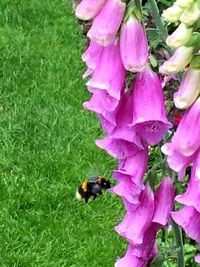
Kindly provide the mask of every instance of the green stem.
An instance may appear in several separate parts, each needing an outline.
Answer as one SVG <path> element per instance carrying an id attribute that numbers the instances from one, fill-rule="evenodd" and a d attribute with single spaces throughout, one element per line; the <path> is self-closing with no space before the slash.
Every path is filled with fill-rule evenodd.
<path id="1" fill-rule="evenodd" d="M 140 14 L 142 18 L 142 11 L 141 4 L 141 0 L 135 0 L 136 7 L 137 7 L 140 13 Z"/>
<path id="2" fill-rule="evenodd" d="M 164 41 L 165 41 L 166 37 L 167 39 L 168 33 L 162 22 L 161 17 L 159 13 L 159 9 L 158 8 L 155 0 L 149 0 L 149 1 L 151 8 L 152 14 L 155 20 L 156 26 L 157 28 L 160 32 Z"/>
<path id="3" fill-rule="evenodd" d="M 180 227 L 172 220 L 171 221 L 171 222 L 173 229 L 175 239 L 176 243 L 176 246 L 179 248 L 177 254 L 177 267 L 185 267 L 184 258 L 183 242 L 182 237 L 182 231 Z"/>

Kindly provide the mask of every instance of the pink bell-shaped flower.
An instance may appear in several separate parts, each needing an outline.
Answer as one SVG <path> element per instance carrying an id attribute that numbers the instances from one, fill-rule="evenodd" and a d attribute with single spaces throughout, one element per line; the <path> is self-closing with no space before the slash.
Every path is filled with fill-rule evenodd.
<path id="1" fill-rule="evenodd" d="M 114 131 L 108 136 L 107 136 L 100 140 L 96 140 L 96 144 L 101 148 L 104 149 L 112 156 L 119 159 L 125 159 L 128 157 L 132 157 L 137 154 L 137 152 L 144 149 L 144 146 L 139 135 L 136 133 L 134 129 L 129 127 L 128 125 L 129 125 L 132 119 L 132 91 L 130 91 L 123 96 L 120 102 L 120 106 L 118 111 L 117 114 L 116 123 L 116 127 Z"/>
<path id="2" fill-rule="evenodd" d="M 137 154 L 132 157 L 130 157 L 120 161 L 119 169 L 115 171 L 114 172 L 115 175 L 129 175 L 134 183 L 138 186 L 140 187 L 144 187 L 142 185 L 142 180 L 145 173 L 147 169 L 148 159 L 148 151 L 147 147 L 144 147 L 144 149 L 139 151 L 138 152 Z"/>
<path id="3" fill-rule="evenodd" d="M 196 157 L 196 153 L 190 156 L 185 156 L 177 150 L 177 149 L 174 144 L 175 143 L 166 143 L 161 147 L 161 151 L 167 156 L 167 161 L 169 165 L 169 167 L 178 173 L 178 178 L 179 180 L 183 180 L 185 176 L 185 171 L 186 169 L 195 158 Z"/>
<path id="4" fill-rule="evenodd" d="M 101 57 L 103 51 L 103 47 L 99 45 L 92 41 L 90 41 L 90 43 L 88 47 L 82 56 L 82 59 L 86 64 L 88 68 L 86 72 L 84 73 L 83 78 L 85 78 L 89 75 L 93 73 L 96 68 L 97 65 Z"/>
<path id="5" fill-rule="evenodd" d="M 140 206 L 133 212 L 127 212 L 124 218 L 120 224 L 115 227 L 115 229 L 119 234 L 127 239 L 132 245 L 140 244 L 144 243 L 143 242 L 144 235 L 146 230 L 150 227 L 154 212 L 154 196 L 152 191 L 149 185 L 146 185 L 146 187 L 143 191 L 140 196 Z"/>
<path id="6" fill-rule="evenodd" d="M 148 45 L 147 38 L 145 34 L 145 32 L 141 24 L 134 15 L 130 15 L 128 19 L 122 24 L 120 39 L 120 47 L 121 55 L 124 66 L 126 70 L 133 72 L 141 72 L 145 67 L 148 61 Z"/>
<path id="7" fill-rule="evenodd" d="M 120 0 L 107 0 L 103 8 L 100 13 L 96 16 L 93 22 L 91 29 L 89 30 L 87 35 L 90 39 L 103 46 L 106 46 L 114 41 L 115 38 L 118 31 L 123 18 L 126 6 L 126 4 Z"/>
<path id="8" fill-rule="evenodd" d="M 200 213 L 193 207 L 189 206 L 185 206 L 185 207 L 178 211 L 172 212 L 171 211 L 171 215 L 174 221 L 183 228 L 189 237 L 195 240 L 199 243 L 200 243 Z"/>
<path id="9" fill-rule="evenodd" d="M 137 133 L 141 135 L 146 142 L 151 145 L 155 145 L 155 144 L 159 143 L 168 130 L 172 125 L 167 119 L 166 115 L 163 90 L 161 86 L 161 83 L 156 73 L 151 70 L 149 66 L 147 66 L 144 71 L 139 74 L 135 81 L 134 85 L 133 96 L 133 120 L 131 126 L 135 129 Z"/>
<path id="10" fill-rule="evenodd" d="M 196 171 L 198 171 L 200 167 L 200 154 L 199 154 L 194 165 L 193 164 L 190 181 L 188 185 L 188 187 L 186 191 L 183 195 L 177 195 L 175 199 L 178 202 L 186 206 L 190 206 L 194 207 L 200 214 L 200 180 L 198 176 L 196 175 Z"/>
<path id="11" fill-rule="evenodd" d="M 126 253 L 122 258 L 117 260 L 115 264 L 115 267 L 146 267 L 148 261 L 147 261 L 140 257 L 136 257 L 132 252 L 133 252 L 133 248 L 132 245 L 129 245 L 128 249 Z"/>
<path id="12" fill-rule="evenodd" d="M 100 118 L 102 125 L 103 129 L 108 133 L 112 133 L 116 126 L 116 116 L 118 108 L 119 102 L 120 101 L 112 97 L 108 94 L 106 90 L 102 90 L 96 89 L 93 94 L 90 100 L 91 101 L 85 102 L 83 103 L 83 107 L 86 109 L 90 110 L 97 113 Z"/>
<path id="13" fill-rule="evenodd" d="M 140 194 L 142 190 L 136 185 L 135 185 L 130 176 L 117 173 L 114 172 L 113 175 L 118 182 L 118 184 L 109 190 L 111 191 L 111 192 L 116 194 L 123 198 L 125 200 L 130 204 L 133 205 L 138 206 L 140 202 L 139 199 Z"/>
<path id="14" fill-rule="evenodd" d="M 99 60 L 93 75 L 91 79 L 87 82 L 87 86 L 103 90 L 106 90 L 109 95 L 116 99 L 120 100 L 121 95 L 121 91 L 124 85 L 125 79 L 125 70 L 121 59 L 120 52 L 119 42 L 120 41 L 116 40 L 115 41 L 107 47 L 103 49 L 102 56 L 101 54 L 101 59 Z"/>
<path id="15" fill-rule="evenodd" d="M 170 177 L 164 177 L 160 185 L 154 195 L 155 201 L 155 205 L 154 216 L 152 222 L 153 223 L 155 223 L 161 227 L 165 226 L 167 225 L 169 221 L 170 213 L 172 211 L 174 203 L 174 194 L 175 194 L 174 190 L 173 183 Z"/>
<path id="16" fill-rule="evenodd" d="M 79 19 L 84 20 L 89 20 L 94 18 L 100 11 L 104 4 L 105 0 L 82 0 L 80 4 L 77 6 L 76 11 L 76 15 Z"/>

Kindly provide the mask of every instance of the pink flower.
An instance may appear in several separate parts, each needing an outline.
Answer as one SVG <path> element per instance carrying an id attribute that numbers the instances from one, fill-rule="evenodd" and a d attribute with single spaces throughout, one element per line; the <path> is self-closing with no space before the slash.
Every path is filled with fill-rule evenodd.
<path id="1" fill-rule="evenodd" d="M 171 212 L 171 215 L 174 221 L 183 228 L 189 237 L 197 241 L 198 242 L 200 242 L 200 214 L 194 207 L 188 206 L 186 206 L 180 210 L 175 212 Z"/>
<path id="2" fill-rule="evenodd" d="M 197 264 L 198 262 L 200 265 L 200 255 L 196 255 L 198 256 L 195 256 L 195 260 Z"/>
<path id="3" fill-rule="evenodd" d="M 119 168 L 119 169 L 113 172 L 113 176 L 117 181 L 118 179 L 118 184 L 111 189 L 111 192 L 115 193 L 122 197 L 124 201 L 124 203 L 126 210 L 131 212 L 132 211 L 139 205 L 139 199 L 141 191 L 144 189 L 144 185 L 142 184 L 142 180 L 147 168 L 148 154 L 148 150 L 146 147 L 145 149 L 140 151 L 134 156 L 120 161 Z"/>
<path id="4" fill-rule="evenodd" d="M 192 168 L 191 176 L 190 181 L 188 185 L 188 187 L 186 191 L 183 195 L 177 195 L 175 199 L 180 203 L 186 206 L 190 206 L 194 207 L 200 214 L 200 180 L 196 173 L 199 170 L 200 166 L 200 154 L 199 154 L 195 163 Z"/>
<path id="5" fill-rule="evenodd" d="M 156 244 L 156 235 L 158 230 L 162 227 L 167 225 L 169 221 L 170 213 L 173 207 L 174 199 L 174 190 L 172 180 L 168 177 L 164 177 L 154 196 L 152 195 L 153 193 L 148 185 L 146 186 L 145 190 L 141 193 L 140 198 L 140 204 L 135 206 L 132 212 L 127 212 L 123 221 L 116 227 L 116 231 L 123 236 L 129 240 L 130 244 L 128 250 L 125 256 L 121 259 L 117 261 L 116 266 L 134 266 L 136 260 L 136 266 L 146 266 L 149 261 L 153 259 L 156 255 L 158 251 Z"/>
<path id="6" fill-rule="evenodd" d="M 143 28 L 141 24 L 134 16 L 135 15 L 130 15 L 128 19 L 122 24 L 120 39 L 120 47 L 121 55 L 124 66 L 126 70 L 134 72 L 138 72 L 142 71 L 145 67 L 148 61 L 148 45 L 146 36 Z"/>
<path id="7" fill-rule="evenodd" d="M 146 267 L 148 261 L 140 257 L 140 258 L 135 256 L 135 254 L 134 256 L 132 252 L 133 250 L 133 246 L 131 245 L 129 245 L 128 249 L 125 255 L 120 260 L 119 258 L 115 264 L 115 267 Z"/>
<path id="8" fill-rule="evenodd" d="M 77 6 L 76 11 L 76 15 L 79 19 L 84 20 L 89 20 L 95 17 L 100 11 L 104 4 L 105 0 L 95 0 L 95 3 L 94 0 L 82 0 L 80 4 Z"/>
<path id="9" fill-rule="evenodd" d="M 160 185 L 154 195 L 155 201 L 155 205 L 154 216 L 152 222 L 152 223 L 156 223 L 158 226 L 162 227 L 167 225 L 169 221 L 170 213 L 172 211 L 174 203 L 174 194 L 175 194 L 173 185 L 172 181 L 170 177 L 164 177 Z"/>
<path id="10" fill-rule="evenodd" d="M 190 107 L 184 115 L 172 139 L 172 141 L 175 146 L 179 152 L 183 155 L 187 157 L 191 156 L 199 149 L 200 145 L 200 96 L 195 103 Z"/>
<path id="11" fill-rule="evenodd" d="M 108 94 L 106 90 L 103 90 L 95 89 L 93 95 L 90 100 L 90 101 L 83 103 L 83 107 L 86 109 L 96 112 L 99 116 L 102 123 L 102 126 L 105 131 L 109 133 L 112 133 L 116 126 L 116 114 L 118 109 L 119 101 Z"/>
<path id="12" fill-rule="evenodd" d="M 148 148 L 146 147 L 142 150 L 138 151 L 138 153 L 132 157 L 130 157 L 120 161 L 119 169 L 116 171 L 114 171 L 114 175 L 128 175 L 130 176 L 132 180 L 137 186 L 142 187 L 142 180 L 145 173 L 147 169 L 148 159 Z"/>
<path id="13" fill-rule="evenodd" d="M 153 227 L 156 225 L 151 225 L 147 230 L 145 233 L 143 241 L 143 243 L 139 245 L 133 245 L 132 248 L 132 254 L 137 257 L 140 258 L 141 258 L 147 262 L 155 256 L 155 251 L 156 237 L 157 231 L 156 227 Z"/>
<path id="14" fill-rule="evenodd" d="M 141 149 L 138 145 L 140 145 L 140 141 L 138 136 L 135 133 L 134 139 L 135 139 L 133 143 L 124 140 L 122 139 L 112 138 L 112 135 L 104 137 L 103 139 L 97 140 L 96 141 L 96 145 L 101 148 L 105 150 L 109 154 L 113 157 L 119 159 L 124 159 L 128 157 L 132 157 L 138 153 Z"/>
<path id="15" fill-rule="evenodd" d="M 92 26 L 87 35 L 90 39 L 103 46 L 106 46 L 112 42 L 113 42 L 118 31 L 123 18 L 126 6 L 127 5 L 120 0 L 107 0 L 102 10 L 94 20 Z"/>
<path id="16" fill-rule="evenodd" d="M 99 61 L 101 57 L 103 51 L 103 47 L 99 45 L 92 41 L 90 41 L 90 44 L 82 56 L 82 60 L 85 62 L 88 67 L 88 70 L 84 73 L 83 78 L 85 78 L 89 75 L 93 73 L 96 68 L 97 64 Z"/>
<path id="17" fill-rule="evenodd" d="M 154 208 L 154 196 L 152 191 L 148 184 L 146 187 L 143 191 L 140 196 L 140 206 L 133 212 L 127 212 L 124 218 L 120 224 L 115 227 L 115 229 L 119 234 L 127 239 L 132 245 L 141 244 L 143 243 L 144 234 L 151 224 L 152 218 L 153 218 Z"/>
<path id="18" fill-rule="evenodd" d="M 164 102 L 164 97 L 163 90 L 161 86 L 161 83 L 156 73 L 155 74 L 148 65 L 143 72 L 139 74 L 135 81 L 134 85 L 133 96 L 133 110 L 134 112 L 133 116 L 133 120 L 131 126 L 133 126 L 137 133 L 138 133 L 145 139 L 148 144 L 153 145 L 159 143 L 168 130 L 173 125 L 167 120 Z"/>
<path id="19" fill-rule="evenodd" d="M 139 202 L 139 197 L 142 190 L 141 189 L 141 188 L 136 185 L 135 184 L 131 179 L 131 177 L 127 175 L 128 176 L 121 174 L 121 175 L 118 173 L 114 173 L 113 175 L 118 182 L 118 184 L 111 189 L 110 190 L 111 192 L 116 194 L 120 196 L 130 204 L 133 205 L 138 206 Z"/>
<path id="20" fill-rule="evenodd" d="M 172 143 L 168 143 L 164 144 L 161 148 L 161 150 L 167 157 L 167 161 L 169 165 L 170 168 L 177 172 L 178 172 L 178 178 L 179 180 L 183 180 L 185 176 L 185 171 L 186 169 L 189 165 L 195 158 L 196 157 L 196 153 L 190 156 L 186 156 L 179 152 L 175 146 L 173 142 Z"/>
<path id="21" fill-rule="evenodd" d="M 107 136 L 100 140 L 97 140 L 96 143 L 100 148 L 104 149 L 112 156 L 119 159 L 124 159 L 128 157 L 132 157 L 137 154 L 137 152 L 144 149 L 144 145 L 142 144 L 140 136 L 136 133 L 134 129 L 129 127 L 128 126 L 132 119 L 132 92 L 127 92 L 122 98 L 120 102 L 120 107 L 117 113 L 116 123 L 116 127 L 114 131 L 108 136 Z"/>
<path id="22" fill-rule="evenodd" d="M 121 91 L 124 85 L 125 79 L 125 70 L 123 64 L 121 60 L 119 44 L 119 43 L 118 39 L 116 41 L 108 46 L 109 47 L 104 48 L 101 57 L 101 59 L 99 60 L 93 75 L 92 79 L 88 81 L 87 85 L 93 88 L 97 88 L 102 90 L 106 90 L 110 96 L 119 100 L 120 100 L 121 95 Z"/>

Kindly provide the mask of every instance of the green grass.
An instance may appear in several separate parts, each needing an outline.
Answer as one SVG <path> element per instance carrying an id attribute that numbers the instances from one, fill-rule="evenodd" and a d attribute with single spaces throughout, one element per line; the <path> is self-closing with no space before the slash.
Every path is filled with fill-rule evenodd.
<path id="1" fill-rule="evenodd" d="M 114 232 L 114 227 L 121 219 L 124 213 L 121 202 L 117 197 L 106 192 L 102 197 L 85 205 L 74 198 L 75 192 L 80 182 L 91 174 L 100 174 L 110 178 L 116 162 L 95 146 L 94 142 L 102 133 L 96 116 L 82 109 L 82 102 L 90 98 L 81 76 L 85 69 L 84 65 L 81 61 L 81 55 L 84 50 L 85 42 L 75 18 L 69 0 L 55 0 L 1 0 L 0 7 L 0 267 L 56 267 L 60 266 L 73 267 L 109 267 L 114 265 L 115 259 L 124 253 L 127 244 Z"/>

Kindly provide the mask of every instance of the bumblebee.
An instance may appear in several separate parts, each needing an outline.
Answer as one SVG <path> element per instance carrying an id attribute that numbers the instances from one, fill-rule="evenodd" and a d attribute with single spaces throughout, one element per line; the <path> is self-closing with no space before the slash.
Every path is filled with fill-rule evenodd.
<path id="1" fill-rule="evenodd" d="M 110 181 L 108 180 L 107 180 L 101 176 L 94 176 L 96 177 L 92 177 L 88 180 L 85 180 L 78 188 L 77 192 L 76 193 L 76 198 L 80 200 L 82 199 L 87 203 L 90 197 L 93 196 L 93 200 L 95 200 L 97 196 L 102 195 L 102 191 L 111 187 Z"/>

